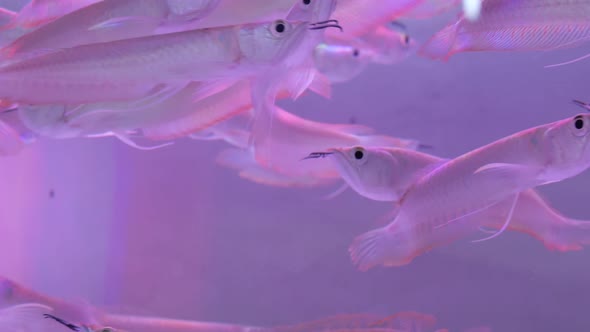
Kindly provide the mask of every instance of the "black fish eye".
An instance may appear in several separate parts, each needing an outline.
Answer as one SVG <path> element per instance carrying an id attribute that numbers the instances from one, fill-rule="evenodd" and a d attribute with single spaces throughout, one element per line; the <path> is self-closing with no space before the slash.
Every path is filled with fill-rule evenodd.
<path id="1" fill-rule="evenodd" d="M 353 51 L 353 55 L 354 57 L 358 57 L 360 55 L 360 51 L 358 49 L 354 49 Z"/>
<path id="2" fill-rule="evenodd" d="M 363 151 L 362 150 L 358 150 L 356 151 L 355 151 L 354 155 L 355 159 L 359 160 L 363 159 L 364 155 Z"/>
<path id="3" fill-rule="evenodd" d="M 285 30 L 285 25 L 282 23 L 277 23 L 275 26 L 275 31 L 279 33 L 283 33 Z"/>
<path id="4" fill-rule="evenodd" d="M 308 5 L 311 4 L 311 0 L 304 0 L 302 1 L 304 5 Z"/>
<path id="5" fill-rule="evenodd" d="M 584 128 L 585 123 L 583 117 L 581 116 L 576 116 L 574 119 L 574 124 L 575 128 L 579 130 Z"/>

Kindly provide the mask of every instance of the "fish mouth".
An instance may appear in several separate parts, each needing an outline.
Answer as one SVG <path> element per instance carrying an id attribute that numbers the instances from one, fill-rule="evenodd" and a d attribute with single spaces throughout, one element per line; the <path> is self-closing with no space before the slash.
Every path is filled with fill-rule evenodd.
<path id="1" fill-rule="evenodd" d="M 339 25 L 339 21 L 335 19 L 331 19 L 329 20 L 312 23 L 309 24 L 309 29 L 312 30 L 322 30 L 328 28 L 336 28 L 343 32 L 343 28 Z"/>

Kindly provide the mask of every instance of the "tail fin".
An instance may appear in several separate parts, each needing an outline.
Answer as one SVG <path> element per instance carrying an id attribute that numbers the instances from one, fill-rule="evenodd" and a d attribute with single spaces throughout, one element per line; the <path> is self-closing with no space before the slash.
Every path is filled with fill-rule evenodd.
<path id="1" fill-rule="evenodd" d="M 590 245 L 590 221 L 573 219 L 563 217 L 562 222 L 558 224 L 551 225 L 551 232 L 548 232 L 548 235 L 541 237 L 540 239 L 549 250 L 564 252 L 582 250 L 584 246 Z"/>
<path id="2" fill-rule="evenodd" d="M 452 24 L 444 28 L 438 32 L 425 43 L 423 45 L 418 52 L 418 55 L 429 58 L 438 60 L 447 61 L 453 54 L 453 48 L 456 36 L 456 24 Z"/>
<path id="3" fill-rule="evenodd" d="M 396 248 L 394 233 L 390 232 L 386 226 L 366 233 L 359 236 L 355 239 L 349 249 L 350 256 L 354 264 L 361 271 L 366 271 L 378 265 L 389 266 L 403 265 L 407 263 L 405 260 L 399 262 L 395 260 Z"/>

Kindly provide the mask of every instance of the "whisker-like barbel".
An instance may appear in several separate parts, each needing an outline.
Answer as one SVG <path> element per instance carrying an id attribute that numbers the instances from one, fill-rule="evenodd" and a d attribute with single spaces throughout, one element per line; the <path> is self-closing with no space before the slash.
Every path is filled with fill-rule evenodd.
<path id="1" fill-rule="evenodd" d="M 336 24 L 327 24 L 325 25 L 321 25 L 313 26 L 308 29 L 313 30 L 317 30 L 324 29 L 332 27 L 339 29 L 342 33 L 343 32 L 343 28 L 340 25 Z"/>
<path id="2" fill-rule="evenodd" d="M 332 23 L 339 24 L 339 21 L 335 19 L 329 19 L 331 20 L 322 21 L 309 24 L 312 25 L 318 25 Z"/>
<path id="3" fill-rule="evenodd" d="M 334 154 L 331 152 L 315 152 L 311 153 L 306 157 L 301 160 L 311 159 L 324 158 L 328 156 Z"/>
<path id="4" fill-rule="evenodd" d="M 70 329 L 74 331 L 80 331 L 80 327 L 73 324 L 69 323 L 58 317 L 54 316 L 50 314 L 44 314 L 43 316 L 46 318 L 50 318 L 62 324 Z"/>
<path id="5" fill-rule="evenodd" d="M 579 100 L 574 100 L 576 99 L 572 100 L 574 104 L 575 104 L 585 109 L 590 112 L 590 104 Z"/>

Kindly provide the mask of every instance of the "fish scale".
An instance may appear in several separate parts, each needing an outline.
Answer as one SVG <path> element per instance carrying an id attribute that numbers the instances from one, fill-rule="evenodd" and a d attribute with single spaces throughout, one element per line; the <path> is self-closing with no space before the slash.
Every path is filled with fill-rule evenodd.
<path id="1" fill-rule="evenodd" d="M 478 20 L 472 21 L 462 18 L 442 29 L 423 45 L 418 54 L 432 58 L 446 60 L 456 53 L 478 51 L 516 51 L 549 50 L 579 45 L 590 40 L 590 0 L 578 0 L 574 1 L 564 0 L 539 1 L 517 0 L 485 0 L 483 4 L 481 15 Z"/>

